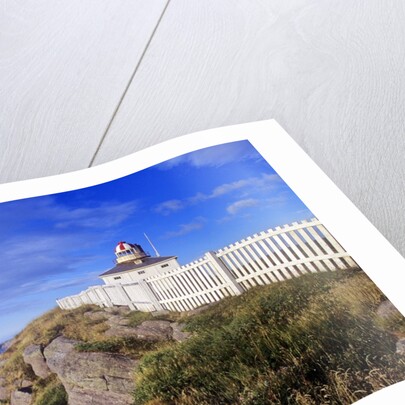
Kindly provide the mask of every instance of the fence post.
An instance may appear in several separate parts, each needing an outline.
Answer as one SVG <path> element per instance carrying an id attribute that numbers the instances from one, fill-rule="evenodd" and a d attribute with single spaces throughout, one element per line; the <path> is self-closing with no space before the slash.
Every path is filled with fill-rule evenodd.
<path id="1" fill-rule="evenodd" d="M 152 303 L 155 307 L 156 311 L 163 311 L 164 309 L 158 300 L 151 286 L 143 280 L 141 280 L 140 282 L 139 280 L 139 285 L 143 290 Z"/>
<path id="2" fill-rule="evenodd" d="M 211 262 L 215 269 L 226 282 L 231 289 L 235 295 L 239 295 L 244 292 L 243 288 L 238 284 L 235 278 L 234 278 L 229 270 L 221 260 L 216 256 L 215 252 L 209 251 L 205 255 L 210 262 Z"/>

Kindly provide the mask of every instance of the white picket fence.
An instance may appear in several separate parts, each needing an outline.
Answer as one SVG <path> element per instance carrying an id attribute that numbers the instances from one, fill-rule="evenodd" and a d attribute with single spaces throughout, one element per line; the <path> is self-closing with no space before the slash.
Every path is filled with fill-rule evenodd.
<path id="1" fill-rule="evenodd" d="M 87 303 L 102 306 L 126 305 L 133 309 L 150 312 L 159 310 L 180 311 L 192 310 L 200 306 L 220 300 L 225 297 L 240 294 L 253 287 L 282 281 L 305 274 L 357 267 L 355 262 L 321 223 L 316 218 L 309 221 L 296 222 L 255 234 L 215 252 L 207 252 L 201 259 L 159 275 L 148 278 L 139 283 L 106 285 L 92 287 L 75 296 L 67 297 L 57 301 L 58 305 L 64 309 L 72 309 Z"/>

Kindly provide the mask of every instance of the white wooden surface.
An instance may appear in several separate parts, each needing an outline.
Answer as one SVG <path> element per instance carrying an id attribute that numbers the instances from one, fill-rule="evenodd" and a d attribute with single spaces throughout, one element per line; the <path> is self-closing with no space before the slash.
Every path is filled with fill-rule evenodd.
<path id="1" fill-rule="evenodd" d="M 401 0 L 266 0 L 172 0 L 168 1 L 146 0 L 28 2 L 2 2 L 0 22 L 0 181 L 5 182 L 71 171 L 117 158 L 169 138 L 199 130 L 261 119 L 275 118 L 400 251 L 405 254 L 405 77 L 405 3 Z"/>
<path id="2" fill-rule="evenodd" d="M 116 106 L 154 29 L 165 4 L 165 0 L 121 0 L 117 1 L 101 0 L 34 0 L 12 1 L 1 1 L 0 24 L 0 161 L 1 182 L 44 176 L 74 170 L 88 165 L 114 112 Z"/>

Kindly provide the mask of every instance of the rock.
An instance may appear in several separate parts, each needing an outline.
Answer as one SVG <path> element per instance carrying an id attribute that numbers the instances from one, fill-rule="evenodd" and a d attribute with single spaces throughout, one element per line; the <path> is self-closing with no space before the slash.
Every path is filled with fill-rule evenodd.
<path id="1" fill-rule="evenodd" d="M 0 387 L 0 401 L 6 401 L 10 399 L 10 390 L 8 388 L 1 386 Z"/>
<path id="2" fill-rule="evenodd" d="M 139 325 L 135 327 L 125 326 L 128 322 L 127 318 L 117 317 L 110 318 L 107 322 L 111 328 L 104 333 L 108 336 L 119 337 L 137 337 L 137 338 L 149 341 L 160 341 L 171 340 L 173 332 L 169 321 L 155 320 L 144 321 Z"/>
<path id="3" fill-rule="evenodd" d="M 106 336 L 113 337 L 138 337 L 138 335 L 137 331 L 133 328 L 125 326 L 115 325 L 116 326 L 111 326 L 105 333 Z"/>
<path id="4" fill-rule="evenodd" d="M 184 332 L 183 330 L 185 326 L 184 324 L 180 324 L 176 322 L 172 323 L 170 325 L 173 331 L 172 334 L 172 338 L 175 340 L 179 342 L 182 342 L 188 339 L 191 335 L 191 333 L 189 332 Z"/>
<path id="5" fill-rule="evenodd" d="M 20 388 L 28 388 L 33 386 L 33 382 L 29 380 L 22 380 L 21 385 L 20 383 Z"/>
<path id="6" fill-rule="evenodd" d="M 32 401 L 32 394 L 31 389 L 27 388 L 22 389 L 18 390 L 12 392 L 10 405 L 31 405 Z"/>
<path id="7" fill-rule="evenodd" d="M 11 392 L 10 391 L 7 387 L 7 385 L 6 381 L 4 377 L 0 377 L 0 401 L 5 401 L 10 399 Z"/>
<path id="8" fill-rule="evenodd" d="M 396 307 L 388 300 L 382 302 L 379 306 L 377 310 L 377 315 L 385 319 L 390 318 L 394 316 L 400 316 L 400 314 Z"/>
<path id="9" fill-rule="evenodd" d="M 163 341 L 173 339 L 180 342 L 186 340 L 191 334 L 187 332 L 183 332 L 184 325 L 163 320 L 148 320 L 135 327 L 128 326 L 129 322 L 128 318 L 117 315 L 112 315 L 107 321 L 107 323 L 111 328 L 105 332 L 105 336 L 118 337 L 134 337 L 145 340 L 152 341 Z"/>
<path id="10" fill-rule="evenodd" d="M 68 392 L 69 400 L 68 404 L 71 405 L 128 405 L 133 404 L 133 400 L 129 394 L 128 400 L 124 401 L 122 395 L 111 392 L 106 393 L 105 391 L 101 391 L 77 388 L 77 389 Z"/>
<path id="11" fill-rule="evenodd" d="M 48 377 L 51 373 L 46 363 L 45 359 L 43 355 L 43 350 L 42 346 L 34 344 L 27 346 L 23 353 L 23 358 L 25 363 L 31 366 L 35 374 L 39 377 L 44 379 Z"/>
<path id="12" fill-rule="evenodd" d="M 101 321 L 107 319 L 109 316 L 109 314 L 104 312 L 105 311 L 95 311 L 97 312 L 91 311 L 89 311 L 84 313 L 84 316 L 92 320 L 97 321 Z"/>
<path id="13" fill-rule="evenodd" d="M 51 371 L 56 373 L 67 391 L 69 399 L 69 405 L 129 405 L 133 403 L 132 393 L 135 387 L 133 377 L 133 372 L 137 366 L 137 361 L 118 354 L 86 352 L 79 352 L 75 350 L 75 345 L 81 342 L 65 338 L 61 336 L 52 341 L 44 350 L 44 355 Z"/>
<path id="14" fill-rule="evenodd" d="M 173 330 L 170 325 L 170 321 L 156 320 L 143 321 L 139 326 L 134 328 L 138 334 L 138 338 L 148 340 L 158 341 L 165 340 L 169 340 L 172 338 Z"/>
<path id="15" fill-rule="evenodd" d="M 119 315 L 124 315 L 128 314 L 131 310 L 128 307 L 124 306 L 118 307 L 114 306 L 114 307 L 105 308 L 104 310 L 105 312 L 114 314 Z"/>
<path id="16" fill-rule="evenodd" d="M 107 323 L 109 326 L 113 327 L 118 325 L 123 326 L 127 326 L 129 323 L 129 319 L 125 317 L 123 317 L 119 315 L 113 315 L 108 318 Z"/>
<path id="17" fill-rule="evenodd" d="M 401 355 L 405 355 L 405 338 L 402 338 L 398 340 L 396 344 L 396 353 Z"/>

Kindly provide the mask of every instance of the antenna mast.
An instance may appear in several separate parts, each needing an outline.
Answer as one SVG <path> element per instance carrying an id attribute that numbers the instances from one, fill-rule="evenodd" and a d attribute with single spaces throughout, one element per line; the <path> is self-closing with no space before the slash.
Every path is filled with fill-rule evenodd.
<path id="1" fill-rule="evenodd" d="M 160 257 L 160 254 L 159 253 L 149 238 L 146 234 L 145 232 L 144 234 L 145 238 L 146 238 L 153 249 L 155 253 L 156 256 L 159 257 Z"/>

